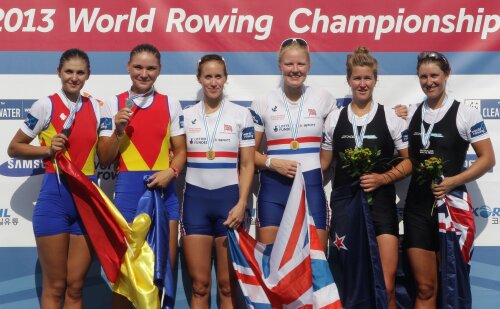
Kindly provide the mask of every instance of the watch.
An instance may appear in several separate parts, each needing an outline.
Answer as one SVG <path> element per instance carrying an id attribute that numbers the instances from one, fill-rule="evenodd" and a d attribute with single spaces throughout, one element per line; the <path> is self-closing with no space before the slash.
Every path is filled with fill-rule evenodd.
<path id="1" fill-rule="evenodd" d="M 271 157 L 267 157 L 266 162 L 265 160 L 265 164 L 266 168 L 270 169 L 271 161 L 272 158 Z"/>

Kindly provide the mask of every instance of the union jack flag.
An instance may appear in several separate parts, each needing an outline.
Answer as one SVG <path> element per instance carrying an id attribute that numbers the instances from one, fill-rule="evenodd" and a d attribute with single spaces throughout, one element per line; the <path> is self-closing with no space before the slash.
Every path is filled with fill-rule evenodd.
<path id="1" fill-rule="evenodd" d="M 303 176 L 299 166 L 291 191 L 274 245 L 265 245 L 256 241 L 244 229 L 228 230 L 229 247 L 236 275 L 244 295 L 248 308 L 342 308 L 336 285 L 332 276 L 312 218 L 309 212 L 305 195 Z"/>
<path id="2" fill-rule="evenodd" d="M 460 190 L 453 190 L 444 198 L 437 201 L 438 220 L 439 226 L 441 263 L 440 284 L 440 294 L 441 308 L 451 309 L 460 308 L 472 308 L 472 302 L 469 273 L 470 271 L 470 263 L 473 251 L 473 245 L 475 233 L 475 225 L 470 198 L 467 192 Z"/>

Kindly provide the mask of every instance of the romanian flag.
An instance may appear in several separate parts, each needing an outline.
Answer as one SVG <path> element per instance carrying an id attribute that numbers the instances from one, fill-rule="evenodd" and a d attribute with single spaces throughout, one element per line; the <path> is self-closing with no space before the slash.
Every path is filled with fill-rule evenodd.
<path id="1" fill-rule="evenodd" d="M 76 206 L 105 273 L 112 286 L 113 291 L 127 297 L 136 308 L 173 308 L 174 298 L 174 287 L 169 255 L 169 225 L 168 216 L 161 200 L 160 193 L 154 190 L 146 190 L 140 200 L 134 221 L 129 225 L 103 191 L 77 168 L 62 153 L 58 152 L 55 157 L 59 168 L 69 185 Z"/>

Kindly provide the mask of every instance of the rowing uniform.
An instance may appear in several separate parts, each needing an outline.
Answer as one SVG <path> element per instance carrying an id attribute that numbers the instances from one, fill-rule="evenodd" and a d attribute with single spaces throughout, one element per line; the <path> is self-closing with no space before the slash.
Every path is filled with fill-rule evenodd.
<path id="1" fill-rule="evenodd" d="M 33 229 L 36 237 L 54 235 L 62 233 L 81 235 L 86 233 L 70 192 L 68 185 L 62 174 L 60 178 L 62 184 L 59 184 L 53 161 L 49 158 L 43 158 L 45 171 L 39 196 L 33 214 Z M 96 181 L 94 174 L 95 167 L 94 162 L 98 133 L 100 114 L 98 103 L 93 98 L 82 97 L 77 103 L 67 145 L 65 154 L 77 168 L 94 181 Z M 66 120 L 71 114 L 70 109 L 75 103 L 69 101 L 61 90 L 51 96 L 40 99 L 33 104 L 21 129 L 23 133 L 32 138 L 38 137 L 41 146 L 50 146 L 54 135 L 61 133 Z"/>
<path id="2" fill-rule="evenodd" d="M 127 106 L 128 99 L 133 103 L 131 119 L 120 142 L 118 174 L 115 189 L 115 204 L 128 222 L 132 222 L 136 214 L 136 209 L 140 198 L 146 189 L 144 179 L 158 171 L 167 170 L 170 165 L 170 137 L 184 135 L 182 109 L 179 101 L 173 98 L 154 91 L 143 96 L 130 97 L 130 93 L 127 91 L 109 99 L 103 107 L 100 136 L 111 137 L 115 128 L 114 117 L 119 111 Z M 178 201 L 175 190 L 175 184 L 172 180 L 167 187 L 163 189 L 164 204 L 168 211 L 169 220 L 179 220 L 179 210 Z"/>
<path id="3" fill-rule="evenodd" d="M 225 236 L 227 228 L 222 224 L 227 218 L 228 213 L 237 203 L 239 199 L 238 172 L 238 157 L 239 149 L 243 147 L 253 147 L 255 143 L 253 121 L 249 109 L 224 100 L 217 111 L 206 115 L 203 108 L 204 101 L 200 102 L 184 111 L 187 148 L 187 162 L 186 183 L 182 211 L 182 235 L 190 235 L 195 234 L 208 235 L 216 237 Z M 208 152 L 213 142 L 214 155 Z"/>
<path id="4" fill-rule="evenodd" d="M 410 157 L 417 162 L 421 162 L 433 156 L 443 159 L 443 177 L 449 177 L 462 173 L 469 144 L 490 138 L 480 112 L 473 107 L 460 103 L 452 98 L 447 96 L 441 108 L 433 110 L 425 107 L 422 103 L 409 106 L 409 147 Z M 405 246 L 409 248 L 420 248 L 431 251 L 438 251 L 439 245 L 437 211 L 431 212 L 435 199 L 430 188 L 430 184 L 417 185 L 417 175 L 413 173 L 406 200 L 404 217 L 405 231 Z M 428 148 L 424 148 L 421 137 L 422 109 L 424 109 L 423 123 L 427 133 L 430 123 L 435 123 L 429 138 L 430 143 Z M 455 189 L 466 191 L 466 187 L 462 185 Z"/>
<path id="5" fill-rule="evenodd" d="M 263 96 L 257 98 L 253 101 L 252 106 L 255 128 L 256 132 L 264 132 L 267 145 L 267 157 L 298 161 L 301 165 L 306 187 L 306 196 L 310 210 L 313 216 L 316 226 L 321 229 L 327 229 L 327 211 L 325 193 L 323 189 L 319 155 L 322 132 L 324 121 L 328 114 L 336 108 L 336 99 L 326 91 L 319 88 L 305 86 L 302 97 L 296 102 L 289 102 L 281 88 L 274 90 Z M 257 209 L 258 222 L 261 227 L 270 226 L 279 226 L 293 181 L 279 173 L 268 170 L 262 170 L 260 176 L 260 187 L 258 196 Z M 292 136 L 298 120 L 299 124 L 296 134 L 296 140 L 299 144 L 298 149 L 292 149 Z"/>
<path id="6" fill-rule="evenodd" d="M 406 122 L 397 116 L 392 109 L 376 103 L 370 113 L 361 117 L 355 116 L 349 106 L 331 113 L 325 122 L 322 146 L 323 150 L 333 151 L 334 160 L 334 174 L 330 201 L 333 214 L 332 221 L 343 220 L 337 209 L 345 209 L 339 204 L 343 201 L 347 202 L 351 193 L 351 185 L 356 179 L 350 176 L 348 171 L 343 169 L 339 154 L 344 152 L 348 149 L 354 149 L 356 145 L 353 129 L 353 115 L 357 124 L 366 124 L 366 130 L 364 135 L 362 147 L 381 151 L 379 158 L 382 166 L 375 167 L 374 172 L 383 173 L 392 168 L 390 164 L 394 157 L 394 149 L 400 150 L 408 148 L 408 134 Z M 395 189 L 394 184 L 389 184 L 380 187 L 372 193 L 373 201 L 370 207 L 376 235 L 387 234 L 398 236 L 398 226 L 397 211 L 395 201 Z M 358 134 L 361 130 L 361 126 L 357 126 Z"/>

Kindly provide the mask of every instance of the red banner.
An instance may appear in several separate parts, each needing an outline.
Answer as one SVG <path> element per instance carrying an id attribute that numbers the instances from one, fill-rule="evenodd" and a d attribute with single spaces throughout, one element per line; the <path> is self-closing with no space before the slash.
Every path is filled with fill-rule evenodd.
<path id="1" fill-rule="evenodd" d="M 361 44 L 369 46 L 375 51 L 415 51 L 425 49 L 445 51 L 500 51 L 500 2 L 459 0 L 443 2 L 439 0 L 401 1 L 387 0 L 350 2 L 329 0 L 308 1 L 304 0 L 277 1 L 255 0 L 251 1 L 137 0 L 111 1 L 96 0 L 78 1 L 56 0 L 2 0 L 0 7 L 0 50 L 33 50 L 54 51 L 76 46 L 81 46 L 90 51 L 127 51 L 140 42 L 152 42 L 164 51 L 275 51 L 277 45 L 286 37 L 300 37 L 313 41 L 314 51 L 351 51 L 353 47 Z"/>

